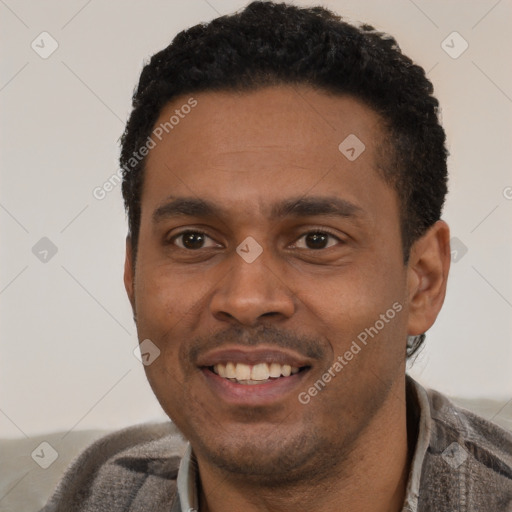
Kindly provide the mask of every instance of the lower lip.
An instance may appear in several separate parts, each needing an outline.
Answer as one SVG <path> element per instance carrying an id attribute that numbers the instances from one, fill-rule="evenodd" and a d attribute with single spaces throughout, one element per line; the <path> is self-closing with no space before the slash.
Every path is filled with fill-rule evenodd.
<path id="1" fill-rule="evenodd" d="M 308 370 L 304 370 L 288 377 L 283 377 L 265 382 L 261 384 L 240 384 L 221 377 L 207 368 L 203 368 L 202 372 L 206 379 L 208 385 L 214 394 L 218 396 L 226 402 L 235 405 L 251 405 L 251 406 L 272 404 L 280 400 L 299 386 Z"/>

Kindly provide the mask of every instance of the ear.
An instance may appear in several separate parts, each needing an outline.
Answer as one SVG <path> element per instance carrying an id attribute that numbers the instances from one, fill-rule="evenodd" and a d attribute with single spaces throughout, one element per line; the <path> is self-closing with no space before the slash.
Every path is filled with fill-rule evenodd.
<path id="1" fill-rule="evenodd" d="M 433 325 L 444 302 L 451 259 L 450 246 L 450 234 L 448 225 L 443 221 L 437 221 L 424 235 L 413 244 L 408 264 L 408 282 L 409 302 L 408 335 L 419 335 L 424 333 Z"/>
<path id="2" fill-rule="evenodd" d="M 133 259 L 132 241 L 130 236 L 127 236 L 126 241 L 126 250 L 124 272 L 124 283 L 127 294 L 132 307 L 133 312 L 135 317 L 135 307 L 134 284 L 134 279 L 135 263 Z"/>

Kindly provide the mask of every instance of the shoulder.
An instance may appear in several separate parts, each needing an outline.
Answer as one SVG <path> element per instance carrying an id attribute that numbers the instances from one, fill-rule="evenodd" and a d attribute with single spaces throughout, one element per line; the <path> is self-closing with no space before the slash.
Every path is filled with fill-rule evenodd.
<path id="1" fill-rule="evenodd" d="M 464 408 L 457 406 L 449 399 L 437 391 L 429 390 L 428 395 L 431 408 L 431 417 L 436 426 L 437 446 L 442 447 L 442 437 L 452 438 L 463 443 L 467 449 L 469 455 L 484 463 L 487 458 L 492 458 L 498 465 L 503 467 L 503 473 L 508 475 L 512 480 L 512 433 L 502 428 L 488 420 Z"/>
<path id="2" fill-rule="evenodd" d="M 448 502 L 456 509 L 464 502 L 473 510 L 491 510 L 499 512 L 512 510 L 512 433 L 466 409 L 457 406 L 445 396 L 430 389 L 427 393 L 430 407 L 430 441 L 424 463 L 422 478 L 422 488 L 424 496 L 429 496 L 430 505 L 439 503 L 446 507 Z M 452 510 L 441 506 L 440 510 Z"/>
<path id="3" fill-rule="evenodd" d="M 85 450 L 70 466 L 52 497 L 42 512 L 62 512 L 71 510 L 79 512 L 91 512 L 107 510 L 113 512 L 145 510 L 149 496 L 154 510 L 169 510 L 176 491 L 176 480 L 180 461 L 186 448 L 186 442 L 171 422 L 159 424 L 149 424 L 128 428 L 108 435 L 98 440 Z"/>

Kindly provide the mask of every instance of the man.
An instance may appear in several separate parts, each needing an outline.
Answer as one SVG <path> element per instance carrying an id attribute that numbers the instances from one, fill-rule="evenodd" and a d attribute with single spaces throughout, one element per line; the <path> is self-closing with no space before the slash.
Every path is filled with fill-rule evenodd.
<path id="1" fill-rule="evenodd" d="M 168 47 L 154 56 L 143 70 L 122 143 L 123 192 L 129 220 L 124 281 L 145 355 L 148 381 L 173 424 L 132 428 L 100 440 L 77 459 L 45 511 L 302 511 L 311 510 L 365 512 L 432 511 L 512 511 L 512 436 L 489 422 L 455 406 L 439 393 L 425 390 L 405 374 L 406 360 L 417 350 L 443 306 L 450 260 L 449 228 L 440 218 L 446 190 L 446 139 L 437 117 L 438 104 L 423 70 L 401 53 L 395 41 L 367 26 L 355 28 L 323 8 L 303 9 L 284 4 L 254 2 L 241 12 L 180 33 Z"/>

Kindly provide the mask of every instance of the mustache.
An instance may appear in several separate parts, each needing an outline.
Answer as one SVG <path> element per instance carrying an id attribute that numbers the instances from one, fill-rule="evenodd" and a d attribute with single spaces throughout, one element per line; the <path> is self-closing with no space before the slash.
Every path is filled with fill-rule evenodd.
<path id="1" fill-rule="evenodd" d="M 199 336 L 192 339 L 190 343 L 183 345 L 185 359 L 195 365 L 200 354 L 215 349 L 235 344 L 239 346 L 254 347 L 261 345 L 265 345 L 276 348 L 291 349 L 308 358 L 320 360 L 325 357 L 331 347 L 327 340 L 319 340 L 318 338 L 299 334 L 268 325 L 261 325 L 254 328 L 248 328 L 240 326 L 231 326 L 208 336 Z"/>

